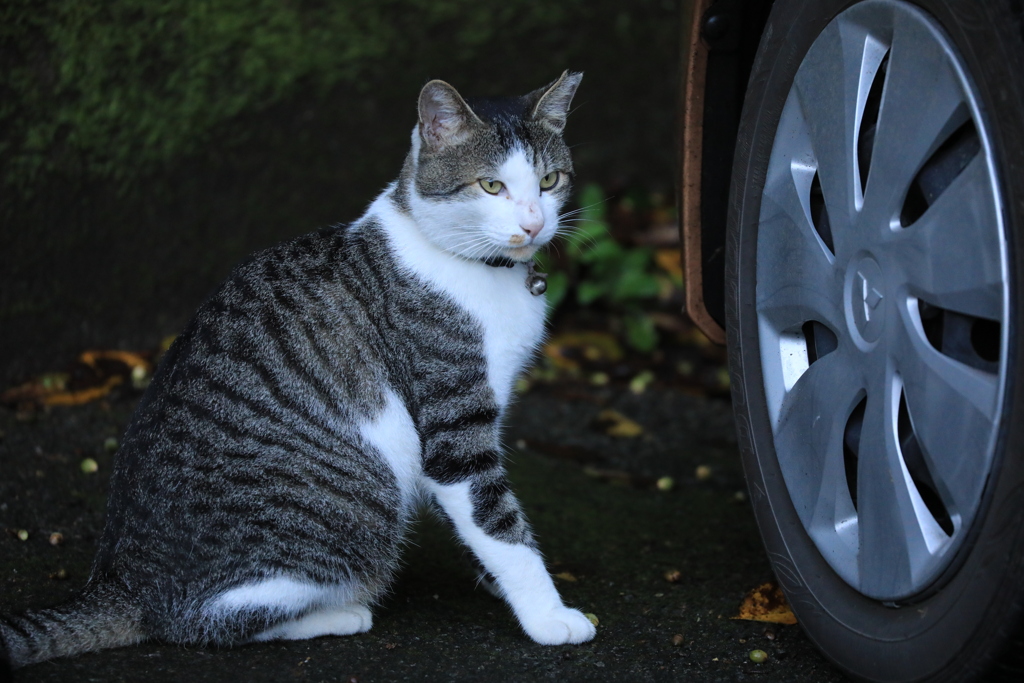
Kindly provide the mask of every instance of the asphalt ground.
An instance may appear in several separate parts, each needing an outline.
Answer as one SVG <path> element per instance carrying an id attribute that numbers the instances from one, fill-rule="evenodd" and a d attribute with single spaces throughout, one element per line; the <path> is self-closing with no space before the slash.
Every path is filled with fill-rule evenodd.
<path id="1" fill-rule="evenodd" d="M 449 530 L 428 516 L 415 527 L 394 592 L 376 609 L 374 629 L 356 637 L 257 645 L 222 651 L 151 643 L 19 669 L 14 681 L 378 681 L 621 681 L 625 680 L 826 682 L 842 680 L 797 627 L 732 620 L 746 592 L 772 577 L 744 491 L 727 396 L 665 377 L 662 371 L 639 396 L 628 390 L 628 374 L 600 387 L 555 376 L 523 393 L 508 417 L 509 472 L 566 602 L 599 617 L 598 636 L 589 644 L 551 648 L 535 645 L 521 632 L 505 606 L 474 585 L 473 573 Z M 353 219 L 399 168 L 408 136 L 413 90 L 366 96 L 345 90 L 318 104 L 301 98 L 231 124 L 251 131 L 246 145 L 221 145 L 138 176 L 128 189 L 70 172 L 40 181 L 28 197 L 0 196 L 0 391 L 64 367 L 85 349 L 153 349 L 180 329 L 206 294 L 247 253 L 316 228 Z M 96 402 L 30 412 L 0 405 L 0 611 L 55 604 L 84 585 L 100 529 L 113 453 L 106 445 L 121 434 L 140 394 L 123 388 Z M 672 103 L 676 96 L 675 55 L 665 49 L 659 59 L 608 57 L 623 67 L 617 77 L 585 63 L 576 66 L 588 72 L 570 128 L 582 186 L 593 181 L 614 192 L 637 182 L 644 191 L 672 191 Z M 637 422 L 641 432 L 613 438 L 599 415 L 610 408 Z M 759 665 L 748 657 L 757 648 L 769 656 Z M 629 374 L 644 369 L 649 359 L 635 358 Z M 80 464 L 95 459 L 98 471 L 85 474 Z M 655 486 L 665 476 L 674 481 L 667 492 Z M 606 52 L 600 39 L 587 42 Z"/>
<path id="2" fill-rule="evenodd" d="M 637 396 L 625 387 L 561 387 L 557 382 L 538 385 L 519 397 L 506 425 L 510 478 L 528 513 L 564 601 L 598 617 L 598 636 L 580 646 L 542 647 L 523 635 L 505 606 L 475 584 L 473 571 L 449 528 L 425 514 L 408 541 L 404 569 L 388 598 L 376 610 L 373 630 L 359 636 L 264 644 L 221 650 L 152 643 L 48 662 L 16 671 L 14 681 L 361 681 L 748 681 L 823 682 L 844 680 L 815 650 L 799 628 L 733 619 L 746 592 L 772 577 L 744 491 L 727 400 L 653 386 Z M 84 584 L 101 526 L 114 444 L 130 415 L 139 393 L 125 389 L 93 403 L 35 411 L 0 410 L 0 611 L 55 604 Z M 599 415 L 610 409 L 637 422 L 644 431 L 632 437 L 611 437 Z M 748 654 L 757 648 L 768 654 L 765 663 L 753 663 Z M 87 457 L 97 461 L 97 472 L 84 473 L 81 464 Z M 666 476 L 673 480 L 669 491 L 656 486 Z"/>

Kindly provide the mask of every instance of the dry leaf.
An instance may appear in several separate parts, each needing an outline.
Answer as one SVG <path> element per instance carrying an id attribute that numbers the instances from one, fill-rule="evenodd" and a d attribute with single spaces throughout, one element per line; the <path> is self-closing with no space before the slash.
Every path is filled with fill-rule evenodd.
<path id="1" fill-rule="evenodd" d="M 585 359 L 589 361 L 619 361 L 623 355 L 622 349 L 615 337 L 608 333 L 592 331 L 583 331 L 567 333 L 555 336 L 544 346 L 544 353 L 559 369 L 579 369 L 580 359 Z"/>
<path id="2" fill-rule="evenodd" d="M 655 252 L 654 259 L 656 264 L 663 270 L 677 280 L 681 281 L 683 277 L 681 258 L 681 251 L 677 248 L 660 249 Z"/>
<path id="3" fill-rule="evenodd" d="M 78 405 L 99 399 L 107 395 L 115 387 L 124 382 L 123 376 L 108 377 L 102 385 L 74 391 L 62 391 L 43 394 L 40 398 L 44 404 L 54 406 L 63 406 Z"/>
<path id="4" fill-rule="evenodd" d="M 555 578 L 561 580 L 569 582 L 576 582 L 578 579 L 571 573 L 567 571 L 564 571 L 554 575 Z"/>
<path id="5" fill-rule="evenodd" d="M 582 472 L 586 475 L 612 484 L 629 486 L 633 488 L 645 490 L 651 490 L 656 488 L 656 480 L 652 477 L 631 474 L 620 470 L 606 469 L 589 466 L 585 466 Z"/>
<path id="6" fill-rule="evenodd" d="M 757 621 L 784 624 L 797 624 L 797 618 L 790 609 L 783 592 L 779 586 L 773 582 L 767 582 L 756 587 L 746 595 L 737 615 L 731 619 Z"/>
<path id="7" fill-rule="evenodd" d="M 643 427 L 636 422 L 614 410 L 606 409 L 599 413 L 595 422 L 595 426 L 610 436 L 621 438 L 634 438 L 644 433 Z"/>
<path id="8" fill-rule="evenodd" d="M 0 394 L 0 403 L 22 408 L 49 406 L 69 406 L 82 404 L 105 397 L 116 387 L 128 381 L 147 379 L 152 370 L 151 354 L 117 350 L 89 350 L 82 353 L 70 367 L 68 372 L 56 372 L 46 373 L 31 381 Z"/>
<path id="9" fill-rule="evenodd" d="M 105 360 L 117 361 L 127 366 L 132 369 L 139 367 L 148 368 L 150 365 L 149 361 L 141 354 L 134 352 L 118 350 L 88 350 L 79 355 L 79 361 L 80 361 L 91 367 L 97 367 L 98 361 Z"/>
<path id="10" fill-rule="evenodd" d="M 654 373 L 649 370 L 644 370 L 637 374 L 630 382 L 629 387 L 631 392 L 637 395 L 644 393 L 648 386 L 654 381 L 655 377 Z"/>

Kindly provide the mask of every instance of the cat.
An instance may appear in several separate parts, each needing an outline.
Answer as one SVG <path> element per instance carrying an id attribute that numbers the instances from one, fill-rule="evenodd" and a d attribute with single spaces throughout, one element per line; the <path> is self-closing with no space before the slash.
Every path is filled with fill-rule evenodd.
<path id="1" fill-rule="evenodd" d="M 582 74 L 565 72 L 555 82 L 519 98 L 464 100 L 452 86 L 436 79 L 422 87 L 410 151 L 398 176 L 354 223 L 289 240 L 250 257 L 204 302 L 168 351 L 130 421 L 113 466 L 105 525 L 89 580 L 78 596 L 56 607 L 0 617 L 0 648 L 14 668 L 56 657 L 154 639 L 172 643 L 226 646 L 256 641 L 356 634 L 371 629 L 373 607 L 395 578 L 405 531 L 421 503 L 431 504 L 449 521 L 483 570 L 482 577 L 506 600 L 525 633 L 539 644 L 581 643 L 595 637 L 595 628 L 583 613 L 563 605 L 503 470 L 499 431 L 513 385 L 543 339 L 546 311 L 543 277 L 534 272 L 532 258 L 560 229 L 558 212 L 570 193 L 574 166 L 561 133 Z"/>

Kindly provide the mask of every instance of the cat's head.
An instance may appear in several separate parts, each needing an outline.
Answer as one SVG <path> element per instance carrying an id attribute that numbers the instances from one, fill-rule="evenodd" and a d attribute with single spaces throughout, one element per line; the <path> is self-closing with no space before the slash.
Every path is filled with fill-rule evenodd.
<path id="1" fill-rule="evenodd" d="M 569 106 L 583 74 L 565 72 L 555 82 L 519 98 L 466 100 L 450 85 L 440 80 L 428 82 L 419 97 L 419 122 L 413 132 L 408 208 L 430 241 L 445 250 L 471 259 L 507 258 L 526 262 L 557 233 L 559 209 L 570 195 L 573 169 L 569 150 L 562 138 Z"/>

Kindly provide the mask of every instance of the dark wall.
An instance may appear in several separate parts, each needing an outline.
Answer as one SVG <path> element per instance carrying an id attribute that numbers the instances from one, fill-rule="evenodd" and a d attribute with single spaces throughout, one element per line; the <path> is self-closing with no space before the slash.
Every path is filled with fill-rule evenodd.
<path id="1" fill-rule="evenodd" d="M 566 1 L 544 14 L 528 9 L 534 2 L 505 2 L 500 13 L 486 3 L 434 2 L 445 11 L 416 15 L 425 1 L 338 3 L 374 17 L 386 44 L 349 57 L 352 64 L 319 69 L 315 51 L 294 53 L 311 62 L 300 69 L 288 61 L 289 50 L 278 50 L 254 73 L 251 40 L 212 38 L 206 45 L 221 78 L 207 74 L 196 97 L 212 108 L 206 117 L 179 103 L 193 91 L 170 85 L 197 74 L 195 63 L 182 73 L 177 60 L 190 60 L 204 45 L 172 50 L 162 42 L 181 39 L 182 29 L 154 27 L 148 14 L 74 16 L 71 28 L 68 10 L 92 3 L 13 0 L 0 11 L 0 93 L 6 105 L 0 108 L 0 229 L 0 383 L 8 384 L 60 364 L 89 347 L 147 348 L 180 329 L 193 309 L 239 258 L 256 249 L 321 226 L 352 220 L 397 172 L 407 148 L 419 88 L 430 78 L 443 78 L 468 95 L 521 94 L 556 78 L 564 68 L 586 72 L 566 134 L 575 151 L 580 182 L 598 182 L 609 188 L 639 186 L 672 194 L 674 180 L 679 0 Z M 245 12 L 252 27 L 273 26 L 276 2 L 251 2 Z M 303 21 L 315 26 L 321 3 L 290 3 Z M 352 49 L 343 35 L 317 38 L 342 53 Z M 52 123 L 31 142 L 26 136 L 39 121 Z M 127 68 L 130 59 L 155 59 L 151 68 Z M 120 0 L 109 6 L 131 8 L 147 4 Z M 268 90 L 268 71 L 284 80 Z M 151 3 L 179 9 L 182 2 Z M 87 40 L 108 41 L 93 50 Z M 82 52 L 72 60 L 69 44 Z"/>

